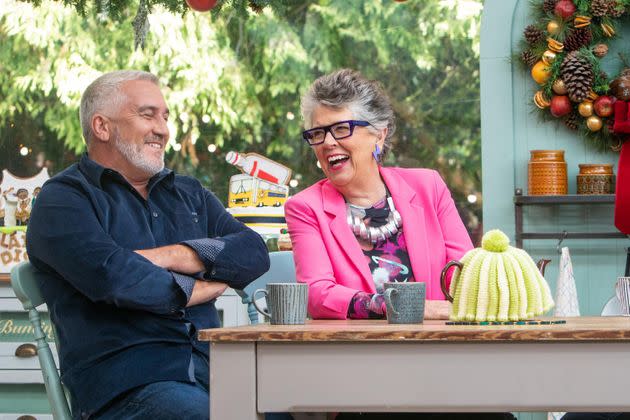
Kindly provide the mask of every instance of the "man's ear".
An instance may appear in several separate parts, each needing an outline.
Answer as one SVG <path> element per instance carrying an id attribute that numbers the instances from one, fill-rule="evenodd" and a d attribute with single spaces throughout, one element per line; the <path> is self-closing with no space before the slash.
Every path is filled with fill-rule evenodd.
<path id="1" fill-rule="evenodd" d="M 91 123 L 93 135 L 95 140 L 103 142 L 108 142 L 113 136 L 113 126 L 110 120 L 106 117 L 100 114 L 95 113 L 92 118 Z"/>

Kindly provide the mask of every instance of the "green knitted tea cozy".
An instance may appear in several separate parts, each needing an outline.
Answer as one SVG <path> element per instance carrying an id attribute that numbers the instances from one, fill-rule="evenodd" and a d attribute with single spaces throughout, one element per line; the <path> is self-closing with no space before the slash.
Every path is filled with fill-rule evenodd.
<path id="1" fill-rule="evenodd" d="M 459 261 L 463 264 L 463 269 L 455 268 L 448 293 L 454 298 L 450 319 L 454 321 L 518 321 L 541 315 L 554 306 L 549 286 L 532 259 L 524 250 L 509 246 L 509 237 L 499 230 L 490 230 L 482 237 L 482 247 L 471 250 Z"/>

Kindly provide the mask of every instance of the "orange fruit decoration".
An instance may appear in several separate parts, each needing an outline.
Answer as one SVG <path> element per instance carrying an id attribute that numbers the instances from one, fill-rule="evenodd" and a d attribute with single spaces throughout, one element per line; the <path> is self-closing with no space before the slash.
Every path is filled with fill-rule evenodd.
<path id="1" fill-rule="evenodd" d="M 551 75 L 551 71 L 547 64 L 542 61 L 538 61 L 533 67 L 531 71 L 532 78 L 539 84 L 541 85 L 547 82 Z"/>

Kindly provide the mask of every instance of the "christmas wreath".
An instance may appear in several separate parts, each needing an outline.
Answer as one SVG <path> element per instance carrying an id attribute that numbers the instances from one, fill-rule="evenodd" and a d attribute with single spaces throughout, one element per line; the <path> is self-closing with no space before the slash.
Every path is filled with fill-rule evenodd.
<path id="1" fill-rule="evenodd" d="M 619 68 L 616 75 L 610 76 L 601 69 L 601 61 L 608 53 L 608 41 L 617 35 L 618 28 L 627 23 L 630 12 L 630 0 L 537 0 L 532 3 L 535 22 L 525 27 L 519 59 L 528 67 L 535 82 L 539 85 L 533 97 L 533 101 L 543 118 L 561 121 L 570 129 L 575 130 L 583 137 L 600 149 L 610 149 L 618 151 L 625 140 L 630 139 L 630 66 L 626 55 L 620 52 Z"/>

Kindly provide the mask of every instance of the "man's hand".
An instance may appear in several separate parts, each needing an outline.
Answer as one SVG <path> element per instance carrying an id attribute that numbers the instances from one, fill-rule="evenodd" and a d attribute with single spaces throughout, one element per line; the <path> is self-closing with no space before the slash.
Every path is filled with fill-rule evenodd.
<path id="1" fill-rule="evenodd" d="M 135 252 L 144 257 L 156 265 L 170 271 L 178 272 L 184 274 L 194 274 L 205 270 L 205 267 L 198 255 L 192 248 L 184 245 L 170 245 L 162 247 L 142 250 L 136 250 Z"/>
<path id="2" fill-rule="evenodd" d="M 220 296 L 228 288 L 227 284 L 218 282 L 197 280 L 194 285 L 190 300 L 189 301 L 186 306 L 188 307 L 196 305 L 207 302 Z"/>
<path id="3" fill-rule="evenodd" d="M 424 318 L 427 319 L 441 320 L 450 318 L 449 317 L 452 305 L 449 301 L 441 300 L 427 300 L 425 303 L 425 311 Z"/>

